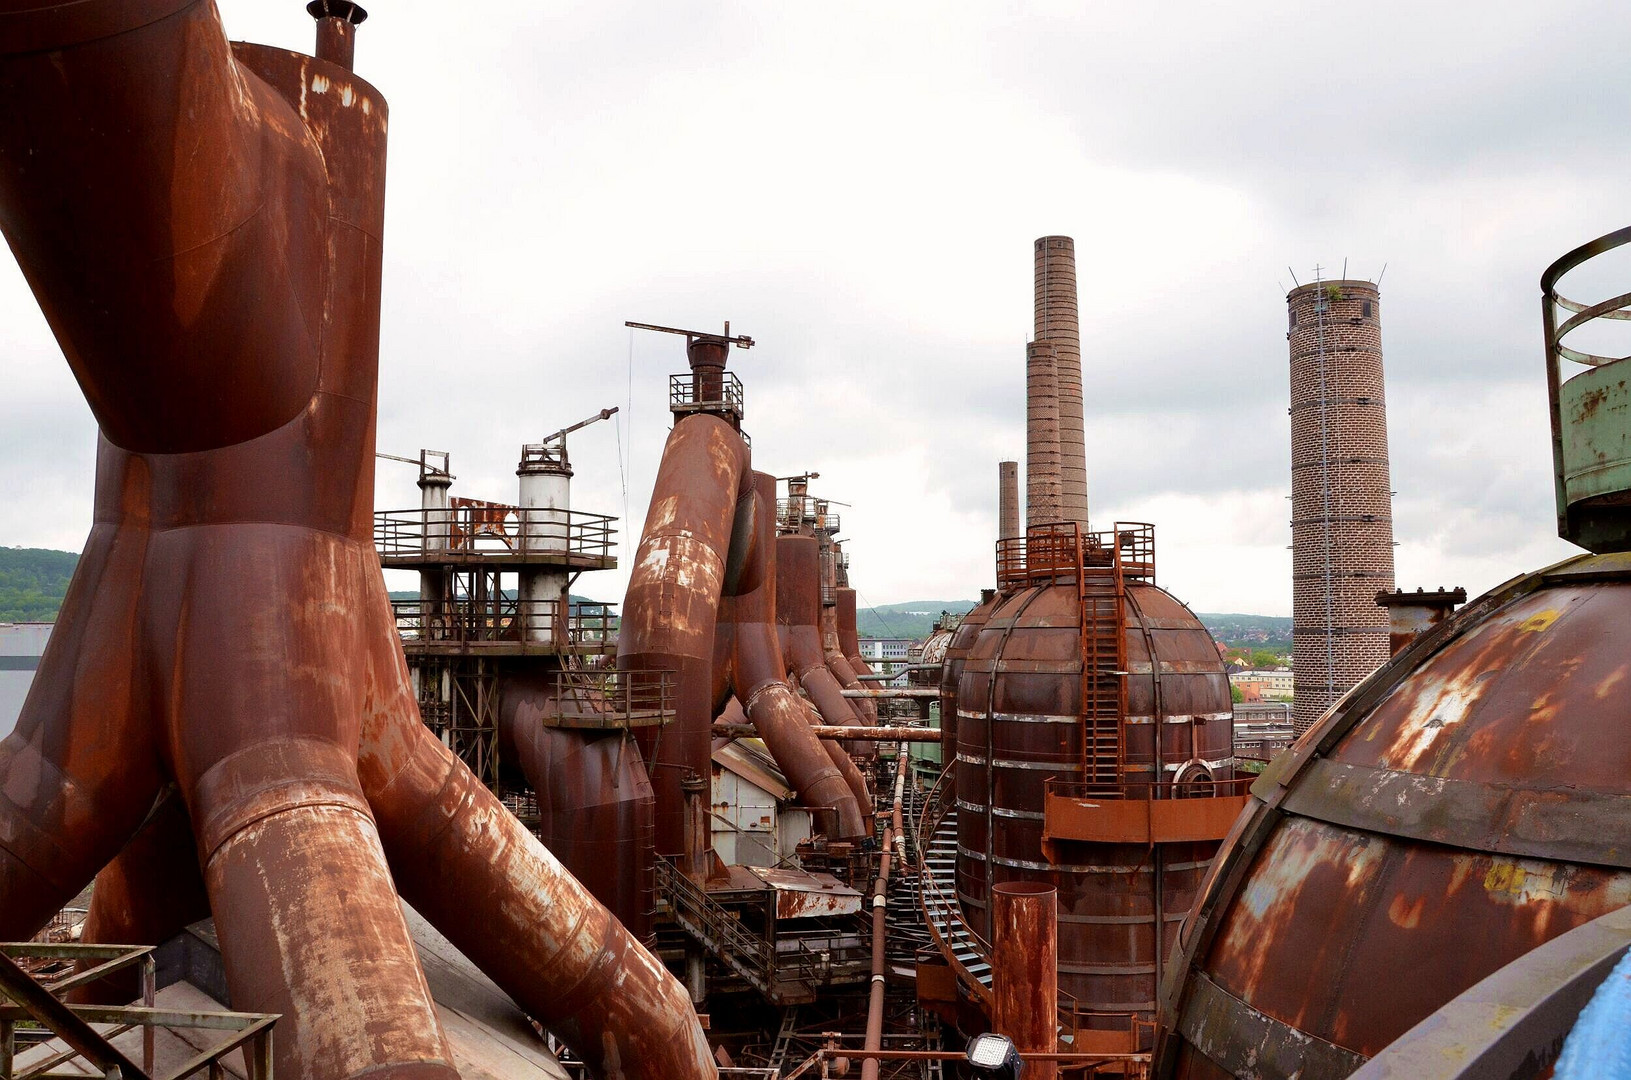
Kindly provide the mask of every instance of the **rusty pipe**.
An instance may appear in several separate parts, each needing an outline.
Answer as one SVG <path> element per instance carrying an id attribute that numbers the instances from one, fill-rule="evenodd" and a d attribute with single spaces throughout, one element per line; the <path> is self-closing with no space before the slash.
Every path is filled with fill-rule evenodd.
<path id="1" fill-rule="evenodd" d="M 367 12 L 360 5 L 349 0 L 312 0 L 307 6 L 308 13 L 316 20 L 317 32 L 315 56 L 349 70 L 353 70 L 355 49 L 355 27 L 367 19 Z"/>
<path id="2" fill-rule="evenodd" d="M 857 839 L 868 831 L 855 795 L 807 723 L 795 696 L 784 680 L 784 666 L 776 628 L 777 570 L 773 540 L 775 525 L 775 477 L 764 473 L 753 473 L 752 519 L 756 538 L 747 548 L 753 553 L 741 576 L 754 587 L 724 601 L 718 635 L 721 642 L 728 642 L 732 690 L 747 716 L 806 806 L 831 810 L 834 838 Z"/>
<path id="3" fill-rule="evenodd" d="M 300 415 L 318 388 L 326 276 L 313 270 L 327 263 L 328 187 L 320 154 L 307 126 L 275 88 L 236 62 L 211 0 L 124 0 L 91 4 L 5 4 L 0 20 L 0 99 L 13 104 L 0 114 L 0 224 L 104 433 L 125 450 L 174 453 L 226 446 L 268 433 Z M 122 178 L 87 193 L 86 183 L 110 176 Z"/>
<path id="4" fill-rule="evenodd" d="M 1056 1052 L 1058 1019 L 1057 888 L 1040 882 L 1012 881 L 995 884 L 990 891 L 993 930 L 992 955 L 992 1029 L 1010 1037 L 1021 1054 Z M 1057 1075 L 1057 1062 L 1028 1059 L 1037 1076 L 1049 1080 Z"/>
<path id="5" fill-rule="evenodd" d="M 832 763 L 839 771 L 856 800 L 863 817 L 870 820 L 875 810 L 866 779 L 854 760 L 841 744 L 838 735 L 820 736 L 820 743 Z M 802 712 L 806 723 L 814 730 L 832 732 L 840 729 L 824 724 L 821 715 L 812 702 L 806 697 L 799 696 L 795 699 Z"/>
<path id="6" fill-rule="evenodd" d="M 540 836 L 553 855 L 642 942 L 652 935 L 655 811 L 652 783 L 637 748 L 627 733 L 606 734 L 552 726 L 547 718 L 568 706 L 581 709 L 583 702 L 559 702 L 559 685 L 547 675 L 518 671 L 507 674 L 500 684 L 497 717 L 501 753 L 517 764 L 538 798 Z"/>
<path id="7" fill-rule="evenodd" d="M 449 1057 L 354 769 L 358 716 L 372 691 L 355 669 L 368 631 L 391 633 L 370 522 L 386 106 L 375 90 L 337 66 L 282 50 L 228 42 L 209 0 L 128 0 L 0 11 L 0 96 L 28 106 L 0 111 L 0 224 L 100 424 L 94 535 L 76 578 L 105 619 L 70 610 L 52 638 L 70 665 L 42 675 L 61 686 L 30 698 L 16 736 L 0 752 L 1 786 L 17 798 L 20 767 L 33 805 L 21 847 L 45 837 L 59 850 L 41 897 L 106 863 L 135 829 L 168 772 L 188 805 L 235 1004 L 281 1014 L 278 1071 L 295 1076 L 453 1076 Z M 10 868 L 0 864 L 0 911 L 29 913 L 35 899 L 14 900 Z M 87 718 L 102 682 L 118 703 Z"/>
<path id="8" fill-rule="evenodd" d="M 210 916 L 209 899 L 200 870 L 186 807 L 174 785 L 168 786 L 139 831 L 112 862 L 98 874 L 80 940 L 89 944 L 160 945 L 192 923 Z M 80 1003 L 119 1005 L 131 1003 L 141 994 L 141 969 L 131 966 L 75 991 L 70 1000 Z"/>
<path id="9" fill-rule="evenodd" d="M 684 988 L 422 724 L 393 724 L 376 714 L 363 730 L 359 765 L 402 895 L 531 1015 L 570 1046 L 601 1078 L 709 1080 L 718 1076 L 704 1035 Z"/>
<path id="10" fill-rule="evenodd" d="M 821 587 L 820 622 L 823 653 L 826 664 L 843 689 L 853 689 L 859 686 L 857 669 L 842 646 L 838 597 L 839 582 L 838 577 L 839 546 L 826 536 L 825 545 L 820 552 L 819 564 Z M 852 704 L 862 726 L 877 726 L 879 720 L 876 707 L 870 700 Z M 864 757 L 875 756 L 875 744 L 859 743 L 864 749 L 856 751 Z"/>
<path id="11" fill-rule="evenodd" d="M 777 580 L 776 615 L 786 661 L 798 682 L 810 697 L 826 723 L 831 725 L 862 726 L 856 711 L 842 695 L 842 687 L 827 666 L 821 639 L 818 548 L 814 536 L 789 534 L 778 537 L 776 542 Z M 864 748 L 851 741 L 845 748 L 852 754 Z"/>
<path id="12" fill-rule="evenodd" d="M 882 1046 L 886 981 L 886 926 L 887 892 L 892 860 L 898 846 L 901 863 L 905 865 L 904 837 L 902 807 L 909 757 L 906 745 L 898 745 L 896 773 L 892 796 L 892 805 L 879 856 L 879 873 L 876 881 L 872 903 L 872 963 L 864 1049 L 877 1052 Z M 863 1060 L 861 1080 L 878 1080 L 879 1070 L 877 1058 Z"/>
<path id="13" fill-rule="evenodd" d="M 685 854 L 684 801 L 680 785 L 686 771 L 703 777 L 710 774 L 710 728 L 718 696 L 715 691 L 715 631 L 725 582 L 738 501 L 750 491 L 749 450 L 738 432 L 717 416 L 694 414 L 677 421 L 667 440 L 621 613 L 618 664 L 624 670 L 669 670 L 677 673 L 675 720 L 665 728 L 638 738 L 651 771 L 657 803 L 657 851 L 666 854 Z"/>
<path id="14" fill-rule="evenodd" d="M 824 725 L 814 725 L 809 729 L 821 739 L 841 738 L 852 734 L 879 741 L 905 741 L 913 743 L 936 744 L 943 742 L 941 730 L 932 728 L 904 727 L 889 726 L 885 727 L 847 728 Z M 749 737 L 757 735 L 757 730 L 750 724 L 729 719 L 723 713 L 713 726 L 713 735 L 731 738 Z"/>

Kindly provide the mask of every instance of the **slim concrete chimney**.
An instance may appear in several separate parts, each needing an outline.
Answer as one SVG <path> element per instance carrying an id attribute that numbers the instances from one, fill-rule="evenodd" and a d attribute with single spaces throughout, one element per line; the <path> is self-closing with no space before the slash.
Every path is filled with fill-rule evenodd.
<path id="1" fill-rule="evenodd" d="M 1085 529 L 1088 522 L 1088 504 L 1078 306 L 1073 239 L 1063 236 L 1045 236 L 1035 241 L 1034 296 L 1034 340 L 1054 345 L 1057 374 L 1060 505 L 1054 521 L 1075 521 Z"/>
<path id="2" fill-rule="evenodd" d="M 1018 477 L 1018 463 L 1014 461 L 1000 461 L 999 466 L 999 521 L 998 536 L 999 540 L 1021 536 L 1019 516 Z"/>
<path id="3" fill-rule="evenodd" d="M 1029 526 L 1060 521 L 1061 486 L 1060 471 L 1058 384 L 1054 345 L 1033 341 L 1027 348 L 1027 492 L 1026 521 Z"/>

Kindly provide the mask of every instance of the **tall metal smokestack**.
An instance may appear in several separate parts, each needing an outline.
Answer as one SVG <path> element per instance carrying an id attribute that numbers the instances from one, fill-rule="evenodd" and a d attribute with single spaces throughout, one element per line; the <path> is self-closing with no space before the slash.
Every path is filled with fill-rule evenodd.
<path id="1" fill-rule="evenodd" d="M 1027 346 L 1027 492 L 1026 521 L 1029 526 L 1060 521 L 1061 500 L 1058 389 L 1055 349 L 1052 344 L 1033 342 Z"/>
<path id="2" fill-rule="evenodd" d="M 1018 485 L 1018 463 L 1014 461 L 1000 461 L 999 466 L 999 517 L 998 540 L 1022 536 L 1020 527 Z"/>
<path id="3" fill-rule="evenodd" d="M 1315 281 L 1288 293 L 1292 446 L 1292 511 L 1294 619 L 1294 729 L 1299 735 L 1315 723 L 1329 706 L 1389 658 L 1389 619 L 1376 594 L 1394 590 L 1393 532 L 1378 289 L 1368 280 Z"/>
<path id="4" fill-rule="evenodd" d="M 1072 238 L 1064 236 L 1045 236 L 1035 241 L 1034 297 L 1034 340 L 1054 345 L 1057 373 L 1060 503 L 1058 515 L 1051 520 L 1077 522 L 1085 528 L 1088 521 L 1088 503 L 1083 408 L 1083 395 L 1074 246 Z"/>

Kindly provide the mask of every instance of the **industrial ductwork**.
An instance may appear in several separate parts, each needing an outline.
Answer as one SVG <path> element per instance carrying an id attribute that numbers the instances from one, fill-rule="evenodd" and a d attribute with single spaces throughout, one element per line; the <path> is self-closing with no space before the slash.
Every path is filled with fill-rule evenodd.
<path id="1" fill-rule="evenodd" d="M 558 672 L 512 672 L 502 683 L 498 703 L 499 750 L 518 765 L 537 798 L 540 838 L 572 875 L 602 901 L 639 940 L 648 941 L 652 932 L 653 855 L 655 840 L 655 798 L 650 778 L 632 735 L 626 731 L 610 734 L 559 726 L 554 718 L 576 712 L 581 715 L 606 705 L 592 694 L 584 700 L 562 701 Z"/>
<path id="2" fill-rule="evenodd" d="M 866 726 L 860 714 L 843 695 L 843 686 L 828 665 L 820 624 L 821 615 L 818 540 L 813 535 L 788 534 L 777 537 L 777 619 L 780 638 L 788 670 L 806 692 L 827 725 Z M 847 739 L 844 748 L 854 755 L 870 753 L 871 743 Z"/>
<path id="3" fill-rule="evenodd" d="M 781 545 L 775 540 L 774 479 L 751 472 L 748 448 L 727 410 L 701 410 L 678 419 L 664 452 L 624 605 L 619 640 L 619 666 L 626 670 L 670 670 L 678 673 L 676 718 L 666 730 L 642 738 L 657 795 L 657 850 L 685 857 L 689 873 L 705 876 L 712 868 L 705 830 L 687 827 L 684 781 L 705 782 L 711 771 L 711 729 L 716 714 L 734 695 L 806 805 L 832 811 L 838 836 L 864 835 L 863 813 L 870 813 L 863 779 L 842 748 L 815 739 L 784 682 L 783 647 L 776 633 L 785 596 Z M 720 397 L 727 340 L 697 335 L 687 345 L 699 405 Z M 829 672 L 830 689 L 852 724 L 856 721 Z M 821 661 L 819 635 L 814 642 L 818 665 Z"/>
<path id="4" fill-rule="evenodd" d="M 714 717 L 714 640 L 720 602 L 725 591 L 728 561 L 739 574 L 748 537 L 733 540 L 738 503 L 751 493 L 748 447 L 732 423 L 712 413 L 700 412 L 680 417 L 666 442 L 621 614 L 618 666 L 627 671 L 671 671 L 676 673 L 676 715 L 671 724 L 655 733 L 641 735 L 641 746 L 650 768 L 657 801 L 657 851 L 701 861 L 703 852 L 686 851 L 684 779 L 706 780 L 710 773 L 710 731 Z M 728 345 L 716 339 L 698 338 L 687 345 L 693 372 L 722 369 Z M 688 869 L 703 874 L 707 868 L 697 861 Z"/>
<path id="5" fill-rule="evenodd" d="M 697 1017 L 680 985 L 421 724 L 371 536 L 386 112 L 384 98 L 346 67 L 359 12 L 354 5 L 314 4 L 328 60 L 227 40 L 211 0 L 109 0 L 0 9 L 0 224 L 101 426 L 94 525 L 17 728 L 0 746 L 0 939 L 28 938 L 118 853 L 142 859 L 142 843 L 125 847 L 171 782 L 185 805 L 236 1008 L 279 1014 L 276 1071 L 285 1077 L 427 1080 L 457 1076 L 398 901 L 398 892 L 604 1078 L 716 1076 Z M 123 874 L 127 913 L 156 910 L 151 875 Z"/>
<path id="6" fill-rule="evenodd" d="M 785 667 L 776 628 L 777 568 L 775 557 L 775 477 L 754 472 L 754 493 L 751 512 L 753 534 L 739 592 L 725 600 L 716 646 L 727 658 L 732 693 L 805 805 L 833 811 L 833 838 L 855 840 L 871 834 L 870 824 L 862 817 L 862 806 L 869 806 L 864 779 L 843 748 L 831 755 L 810 729 L 796 694 L 785 682 Z"/>

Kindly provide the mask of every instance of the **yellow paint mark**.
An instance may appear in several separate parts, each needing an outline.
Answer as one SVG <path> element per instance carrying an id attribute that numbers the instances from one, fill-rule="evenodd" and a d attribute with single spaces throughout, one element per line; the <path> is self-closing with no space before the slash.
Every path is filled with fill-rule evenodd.
<path id="1" fill-rule="evenodd" d="M 1519 893 L 1528 874 L 1522 866 L 1510 863 L 1495 863 L 1487 873 L 1483 882 L 1486 892 Z"/>
<path id="2" fill-rule="evenodd" d="M 1623 666 L 1605 678 L 1596 688 L 1595 695 L 1600 700 L 1606 699 L 1612 694 L 1615 687 L 1626 680 L 1627 667 Z"/>
<path id="3" fill-rule="evenodd" d="M 1556 622 L 1562 612 L 1557 609 L 1548 609 L 1534 615 L 1520 623 L 1517 629 L 1521 632 L 1543 632 Z"/>

